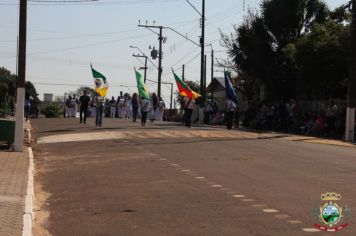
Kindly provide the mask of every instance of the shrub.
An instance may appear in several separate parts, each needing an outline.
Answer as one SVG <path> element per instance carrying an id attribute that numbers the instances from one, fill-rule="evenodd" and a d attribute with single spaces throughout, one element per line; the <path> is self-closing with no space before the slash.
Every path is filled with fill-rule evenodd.
<path id="1" fill-rule="evenodd" d="M 45 115 L 46 118 L 55 118 L 59 117 L 63 113 L 62 109 L 58 104 L 54 103 L 52 103 L 41 109 L 41 113 Z"/>

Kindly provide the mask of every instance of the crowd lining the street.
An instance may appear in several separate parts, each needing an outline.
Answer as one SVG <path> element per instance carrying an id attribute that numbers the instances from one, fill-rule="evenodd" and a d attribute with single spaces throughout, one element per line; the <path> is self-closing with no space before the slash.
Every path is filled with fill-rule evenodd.
<path id="1" fill-rule="evenodd" d="M 165 108 L 165 102 L 154 93 L 153 93 L 149 99 L 142 97 L 140 98 L 137 93 L 130 94 L 121 92 L 117 99 L 113 96 L 110 100 L 100 96 L 97 94 L 93 97 L 89 97 L 86 90 L 78 99 L 75 94 L 67 98 L 65 102 L 65 117 L 75 117 L 79 111 L 80 119 L 80 123 L 86 123 L 86 117 L 92 117 L 96 119 L 95 125 L 100 128 L 102 125 L 103 116 L 108 118 L 131 119 L 135 123 L 139 117 L 141 120 L 141 125 L 144 127 L 147 119 L 152 122 L 155 120 L 163 120 L 163 112 Z"/>
<path id="2" fill-rule="evenodd" d="M 217 125 L 226 124 L 227 129 L 239 128 L 240 124 L 244 127 L 259 130 L 268 130 L 312 136 L 332 138 L 343 138 L 345 127 L 345 107 L 331 102 L 328 107 L 317 112 L 305 111 L 299 103 L 295 100 L 270 104 L 262 104 L 250 105 L 245 112 L 240 112 L 238 104 L 226 98 L 224 109 L 219 108 L 216 102 L 209 100 L 204 108 L 204 123 L 208 125 Z M 101 127 L 102 123 L 102 116 L 123 119 L 131 119 L 134 123 L 139 117 L 141 120 L 141 125 L 144 126 L 147 119 L 151 121 L 157 120 L 164 121 L 163 117 L 165 106 L 163 100 L 153 93 L 150 100 L 139 98 L 137 92 L 132 95 L 121 93 L 116 100 L 113 96 L 111 100 L 105 99 L 100 101 L 97 96 L 89 100 L 88 107 L 86 112 L 87 116 L 97 118 L 96 125 Z M 186 127 L 191 127 L 193 109 L 195 109 L 195 100 L 184 96 L 181 100 L 181 110 L 184 110 L 183 117 L 183 121 Z M 75 96 L 69 97 L 66 102 L 66 117 L 74 117 L 78 109 L 81 115 L 84 110 L 80 108 L 83 103 L 81 100 L 84 95 L 77 99 Z M 80 122 L 84 122 L 81 117 Z"/>

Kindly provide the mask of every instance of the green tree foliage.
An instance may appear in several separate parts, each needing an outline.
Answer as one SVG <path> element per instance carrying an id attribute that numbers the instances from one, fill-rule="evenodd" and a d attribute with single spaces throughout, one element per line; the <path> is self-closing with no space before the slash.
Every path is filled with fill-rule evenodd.
<path id="1" fill-rule="evenodd" d="M 326 93 L 331 97 L 338 97 L 343 96 L 345 88 L 344 82 L 347 71 L 347 47 L 348 33 L 347 14 L 338 9 L 330 11 L 324 2 L 320 0 L 264 0 L 261 4 L 260 12 L 249 11 L 242 24 L 234 27 L 234 32 L 229 35 L 223 33 L 221 43 L 228 51 L 229 61 L 221 61 L 220 65 L 236 71 L 239 76 L 238 88 L 250 101 L 258 99 L 260 86 L 265 85 L 269 93 L 269 100 L 289 99 L 295 97 L 324 98 Z M 331 90 L 337 88 L 335 92 Z"/>
<path id="2" fill-rule="evenodd" d="M 16 91 L 16 75 L 12 74 L 10 71 L 3 67 L 0 67 L 0 108 L 4 108 L 3 109 L 2 113 L 4 114 L 9 112 L 7 111 L 13 109 L 16 98 L 15 99 Z M 38 105 L 40 102 L 37 92 L 33 84 L 29 81 L 27 81 L 25 85 L 25 96 L 27 97 L 31 97 L 32 103 L 32 109 L 36 110 Z M 6 113 L 4 110 L 7 110 Z"/>
<path id="3" fill-rule="evenodd" d="M 42 108 L 41 113 L 45 115 L 46 118 L 56 118 L 63 114 L 63 110 L 62 106 L 61 106 L 57 103 L 52 103 L 46 106 L 47 107 Z"/>

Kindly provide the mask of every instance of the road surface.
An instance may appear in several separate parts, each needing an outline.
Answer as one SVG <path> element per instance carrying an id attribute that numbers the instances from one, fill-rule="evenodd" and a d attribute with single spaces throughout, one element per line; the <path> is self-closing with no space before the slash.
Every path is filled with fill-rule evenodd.
<path id="1" fill-rule="evenodd" d="M 319 195 L 328 192 L 336 192 L 343 195 L 339 205 L 347 205 L 356 211 L 356 147 L 332 145 L 324 141 L 278 134 L 263 134 L 240 131 L 228 131 L 222 128 L 204 127 L 195 127 L 188 129 L 178 124 L 152 123 L 143 128 L 126 120 L 105 119 L 104 128 L 96 129 L 91 119 L 87 125 L 79 125 L 78 119 L 33 119 L 33 135 L 36 140 L 34 146 L 36 173 L 36 204 L 35 235 L 72 236 L 164 236 L 168 235 L 187 236 L 263 236 L 334 235 L 334 233 L 314 232 L 313 210 L 323 204 Z M 350 225 L 339 235 L 349 235 L 356 230 L 356 219 L 352 217 L 343 222 Z"/>

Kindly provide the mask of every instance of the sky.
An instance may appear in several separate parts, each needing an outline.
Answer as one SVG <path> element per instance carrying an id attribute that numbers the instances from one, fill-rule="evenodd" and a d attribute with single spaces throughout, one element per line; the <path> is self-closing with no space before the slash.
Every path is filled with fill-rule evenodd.
<path id="1" fill-rule="evenodd" d="M 147 55 L 150 55 L 149 46 L 159 48 L 158 37 L 154 32 L 142 27 L 138 27 L 138 23 L 160 26 L 170 27 L 198 43 L 201 32 L 199 14 L 184 0 L 101 0 L 89 3 L 52 3 L 40 0 L 28 0 L 28 32 L 26 80 L 34 83 L 41 100 L 44 93 L 51 93 L 55 96 L 63 96 L 65 92 L 75 91 L 81 85 L 94 86 L 89 63 L 108 78 L 110 87 L 108 95 L 117 97 L 120 91 L 132 93 L 137 91 L 134 71 L 134 67 L 138 68 L 142 66 L 141 62 L 131 55 L 140 54 L 139 49 L 129 47 L 136 46 Z M 240 24 L 248 8 L 258 9 L 260 0 L 240 0 L 206 0 L 206 44 L 212 44 L 206 47 L 206 52 L 209 63 L 207 63 L 207 85 L 210 81 L 210 70 L 211 47 L 215 52 L 215 58 L 226 58 L 225 49 L 220 46 L 220 30 L 225 33 L 232 32 L 234 24 Z M 176 33 L 168 29 L 164 29 L 163 34 L 167 39 L 163 46 L 163 73 L 162 82 L 174 83 L 171 67 L 179 74 L 182 74 L 182 65 L 185 64 L 185 78 L 191 80 L 200 82 L 200 48 Z M 18 0 L 0 0 L 0 67 L 4 67 L 15 73 L 16 69 L 16 50 L 18 30 Z M 157 81 L 157 70 L 158 60 L 152 60 L 153 64 L 149 62 L 147 76 L 148 80 Z M 170 91 L 170 85 L 162 84 L 162 97 L 169 105 Z M 325 0 L 331 9 L 347 2 L 347 0 Z M 149 92 L 157 92 L 157 83 L 147 82 Z M 201 10 L 201 0 L 189 0 L 197 9 Z M 217 67 L 214 72 L 216 77 L 223 75 Z"/>

